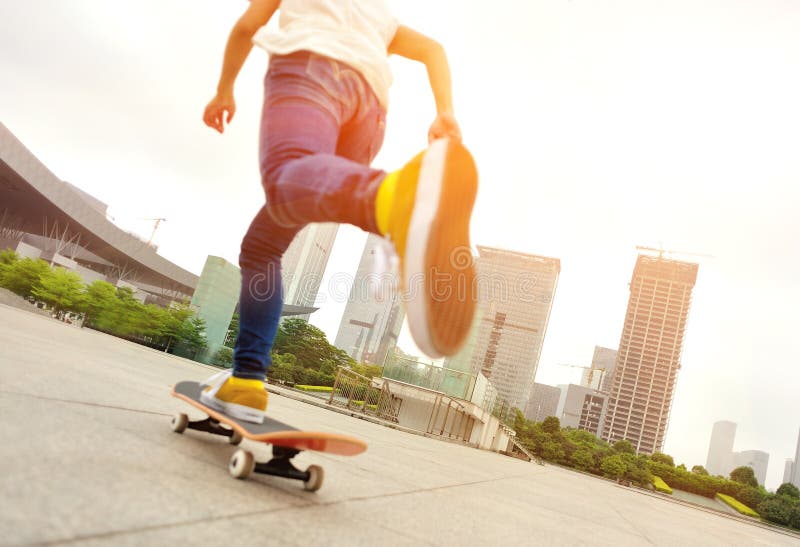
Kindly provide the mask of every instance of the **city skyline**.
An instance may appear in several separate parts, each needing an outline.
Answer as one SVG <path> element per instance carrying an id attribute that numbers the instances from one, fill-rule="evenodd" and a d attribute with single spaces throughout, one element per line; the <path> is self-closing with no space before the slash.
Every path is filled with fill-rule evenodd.
<path id="1" fill-rule="evenodd" d="M 786 235 L 800 232 L 794 204 L 800 199 L 800 166 L 793 157 L 800 144 L 800 90 L 799 6 L 769 1 L 716 4 L 691 2 L 523 3 L 501 0 L 488 11 L 483 3 L 464 2 L 455 14 L 450 5 L 411 0 L 390 3 L 400 20 L 442 41 L 452 62 L 456 110 L 466 141 L 478 161 L 481 183 L 472 226 L 475 243 L 561 258 L 563 267 L 536 381 L 554 385 L 580 381 L 578 371 L 557 366 L 561 362 L 585 363 L 594 346 L 615 347 L 625 310 L 626 281 L 637 244 L 713 254 L 702 261 L 665 450 L 688 465 L 704 462 L 711 423 L 725 417 L 739 423 L 741 443 L 767 450 L 777 461 L 794 456 L 798 422 L 773 417 L 796 417 L 795 386 L 800 385 L 800 349 L 793 343 L 796 305 L 800 298 L 800 260 Z M 0 43 L 0 68 L 14 77 L 0 91 L 0 118 L 53 173 L 108 203 L 114 216 L 148 239 L 153 222 L 133 222 L 138 217 L 166 217 L 154 238 L 161 255 L 198 275 L 208 253 L 236 263 L 242 234 L 264 198 L 258 178 L 256 147 L 265 56 L 256 51 L 245 66 L 237 85 L 237 117 L 222 138 L 203 126 L 199 115 L 213 92 L 226 35 L 246 3 L 199 2 L 193 6 L 192 24 L 178 41 L 173 29 L 187 17 L 180 5 L 146 0 L 120 6 L 83 0 L 45 2 L 17 3 L 8 11 Z M 395 75 L 384 147 L 375 164 L 393 170 L 424 146 L 434 111 L 424 70 L 398 59 L 390 59 Z M 346 303 L 327 288 L 336 274 L 353 275 L 366 235 L 347 226 L 340 228 L 311 320 L 333 340 Z M 503 28 L 490 43 L 474 39 L 476 29 Z M 773 488 L 781 482 L 782 472 L 773 464 L 766 483 Z M 416 354 L 404 328 L 400 346 Z"/>

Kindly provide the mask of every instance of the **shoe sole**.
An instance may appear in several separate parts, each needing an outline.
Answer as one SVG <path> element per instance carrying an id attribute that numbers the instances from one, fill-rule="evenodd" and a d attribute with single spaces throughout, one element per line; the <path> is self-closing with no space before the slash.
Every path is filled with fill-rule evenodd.
<path id="1" fill-rule="evenodd" d="M 412 291 L 407 306 L 410 331 L 419 349 L 434 358 L 453 355 L 460 349 L 472 326 L 476 302 L 474 291 L 475 270 L 469 237 L 469 224 L 477 190 L 477 171 L 471 155 L 460 142 L 443 139 L 431 144 L 422 161 L 416 190 L 415 201 L 408 231 L 404 264 L 404 286 Z M 422 274 L 422 284 L 414 278 Z"/>

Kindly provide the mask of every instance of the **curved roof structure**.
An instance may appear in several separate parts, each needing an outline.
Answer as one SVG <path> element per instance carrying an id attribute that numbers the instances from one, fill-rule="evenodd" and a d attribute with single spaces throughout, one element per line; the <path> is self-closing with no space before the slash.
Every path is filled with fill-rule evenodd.
<path id="1" fill-rule="evenodd" d="M 58 178 L 42 163 L 0 122 L 0 216 L 4 213 L 14 221 L 14 228 L 33 234 L 47 236 L 48 226 L 57 225 L 66 237 L 79 236 L 82 247 L 120 269 L 135 273 L 136 279 L 142 283 L 156 287 L 191 295 L 197 285 L 198 277 L 157 254 L 154 248 L 110 222 L 106 217 L 104 204 Z"/>

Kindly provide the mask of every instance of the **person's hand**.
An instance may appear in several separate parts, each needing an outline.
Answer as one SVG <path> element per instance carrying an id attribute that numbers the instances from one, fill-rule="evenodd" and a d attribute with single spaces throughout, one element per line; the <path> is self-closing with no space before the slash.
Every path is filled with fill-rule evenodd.
<path id="1" fill-rule="evenodd" d="M 223 133 L 225 124 L 230 124 L 236 111 L 235 101 L 232 93 L 218 93 L 207 105 L 204 112 L 203 119 L 204 123 L 209 127 L 216 130 L 220 133 Z"/>
<path id="2" fill-rule="evenodd" d="M 428 139 L 430 143 L 437 139 L 444 138 L 452 138 L 461 141 L 461 132 L 458 124 L 453 114 L 449 113 L 441 113 L 436 118 L 430 128 L 428 134 Z"/>

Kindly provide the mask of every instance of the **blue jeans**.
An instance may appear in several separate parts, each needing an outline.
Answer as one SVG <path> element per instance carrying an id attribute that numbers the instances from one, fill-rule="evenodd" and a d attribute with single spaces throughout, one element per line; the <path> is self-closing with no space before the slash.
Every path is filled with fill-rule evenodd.
<path id="1" fill-rule="evenodd" d="M 242 242 L 239 260 L 242 276 L 239 332 L 234 353 L 234 375 L 242 378 L 263 379 L 271 363 L 270 352 L 277 329 L 283 302 L 281 275 L 281 257 L 299 230 L 311 222 L 348 223 L 377 234 L 374 207 L 376 192 L 386 173 L 368 167 L 383 142 L 386 112 L 362 76 L 347 65 L 310 52 L 298 52 L 289 55 L 272 57 L 265 79 L 264 101 L 260 133 L 260 172 L 267 200 L 252 222 Z"/>

